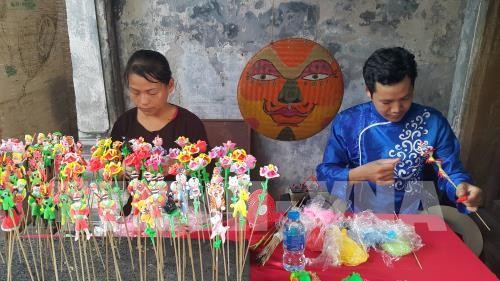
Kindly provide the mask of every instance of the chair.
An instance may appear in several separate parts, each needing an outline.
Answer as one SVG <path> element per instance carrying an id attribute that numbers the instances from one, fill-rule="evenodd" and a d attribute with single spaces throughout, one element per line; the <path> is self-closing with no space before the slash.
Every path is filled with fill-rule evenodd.
<path id="1" fill-rule="evenodd" d="M 221 119 L 204 119 L 202 121 L 205 127 L 207 134 L 208 142 L 211 147 L 218 146 L 227 141 L 230 140 L 235 143 L 238 148 L 243 148 L 248 153 L 250 153 L 251 145 L 251 129 L 247 123 L 243 120 Z"/>
<path id="2" fill-rule="evenodd" d="M 459 213 L 456 208 L 453 207 L 440 205 L 441 206 L 432 206 L 427 209 L 427 213 L 437 215 L 443 218 L 450 228 L 456 233 L 461 236 L 461 238 L 465 244 L 469 247 L 476 256 L 479 256 L 482 251 L 483 247 L 483 238 L 479 228 L 477 225 L 469 216 Z"/>

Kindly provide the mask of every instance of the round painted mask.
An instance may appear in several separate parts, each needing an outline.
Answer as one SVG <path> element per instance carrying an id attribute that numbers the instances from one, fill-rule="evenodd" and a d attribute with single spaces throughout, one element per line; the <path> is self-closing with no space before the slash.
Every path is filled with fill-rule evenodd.
<path id="1" fill-rule="evenodd" d="M 273 42 L 262 49 L 248 62 L 243 71 L 238 84 L 238 102 L 241 113 L 245 121 L 256 131 L 270 138 L 281 140 L 298 140 L 307 138 L 319 132 L 329 124 L 340 108 L 343 95 L 343 78 L 339 65 L 327 49 L 312 41 L 304 39 L 291 38 Z"/>

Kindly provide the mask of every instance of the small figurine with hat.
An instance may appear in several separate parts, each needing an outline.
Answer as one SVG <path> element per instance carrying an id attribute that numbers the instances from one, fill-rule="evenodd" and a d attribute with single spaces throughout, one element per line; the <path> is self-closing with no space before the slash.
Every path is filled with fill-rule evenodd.
<path id="1" fill-rule="evenodd" d="M 75 241 L 79 241 L 79 236 L 81 231 L 85 232 L 88 241 L 92 236 L 89 231 L 88 226 L 88 221 L 87 223 L 89 212 L 89 208 L 86 203 L 84 199 L 83 200 L 79 191 L 75 191 L 72 196 L 73 202 L 70 207 L 70 214 L 72 221 L 75 225 L 75 230 L 76 234 L 75 237 Z"/>

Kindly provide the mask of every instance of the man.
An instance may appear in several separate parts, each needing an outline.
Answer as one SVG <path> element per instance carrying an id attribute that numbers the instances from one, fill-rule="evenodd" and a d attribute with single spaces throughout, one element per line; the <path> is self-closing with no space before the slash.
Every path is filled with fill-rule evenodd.
<path id="1" fill-rule="evenodd" d="M 463 167 L 459 159 L 459 143 L 449 124 L 442 114 L 433 108 L 413 103 L 413 92 L 417 69 L 413 54 L 402 47 L 378 49 L 367 60 L 363 68 L 363 75 L 366 86 L 366 93 L 371 101 L 350 108 L 338 114 L 334 120 L 322 162 L 317 168 L 318 181 L 326 181 L 329 191 L 334 195 L 350 203 L 351 210 L 358 211 L 369 209 L 381 212 L 414 213 L 429 204 L 429 200 L 437 201 L 435 191 L 422 183 L 425 177 L 426 156 L 424 152 L 433 148 L 435 158 L 442 161 L 442 167 L 449 177 L 450 181 L 440 176 L 437 189 L 462 212 L 475 211 L 481 200 L 481 190 L 470 183 L 471 179 Z M 461 204 L 456 203 L 457 198 L 466 195 L 467 199 Z"/>

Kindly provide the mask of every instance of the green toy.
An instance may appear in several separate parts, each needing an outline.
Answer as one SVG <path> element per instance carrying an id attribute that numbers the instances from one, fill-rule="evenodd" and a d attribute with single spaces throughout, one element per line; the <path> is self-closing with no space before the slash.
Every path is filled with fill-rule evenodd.
<path id="1" fill-rule="evenodd" d="M 60 194 L 58 198 L 58 204 L 57 204 L 59 208 L 61 216 L 61 224 L 64 225 L 71 220 L 70 213 L 71 201 L 70 197 L 66 194 Z"/>
<path id="2" fill-rule="evenodd" d="M 381 245 L 382 249 L 390 255 L 392 256 L 399 257 L 406 255 L 412 252 L 412 248 L 410 244 L 407 240 L 404 240 L 399 238 L 392 241 L 386 242 Z"/>
<path id="3" fill-rule="evenodd" d="M 53 199 L 50 197 L 43 199 L 42 202 L 41 212 L 43 213 L 43 218 L 48 221 L 54 221 L 56 217 L 55 208 L 55 204 L 53 203 Z"/>
<path id="4" fill-rule="evenodd" d="M 311 276 L 309 272 L 307 271 L 295 271 L 297 272 L 292 272 L 290 276 L 290 281 L 311 281 Z"/>
<path id="5" fill-rule="evenodd" d="M 4 190 L 0 190 L 0 198 L 2 201 L 2 210 L 6 211 L 7 212 L 11 210 L 15 205 L 13 200 L 12 195 L 7 189 L 2 189 Z"/>
<path id="6" fill-rule="evenodd" d="M 316 273 L 308 271 L 303 271 L 305 270 L 301 271 L 292 272 L 290 276 L 290 281 L 320 281 L 320 279 Z"/>
<path id="7" fill-rule="evenodd" d="M 362 277 L 358 274 L 358 273 L 354 272 L 352 274 L 347 277 L 342 279 L 341 281 L 363 281 Z"/>

